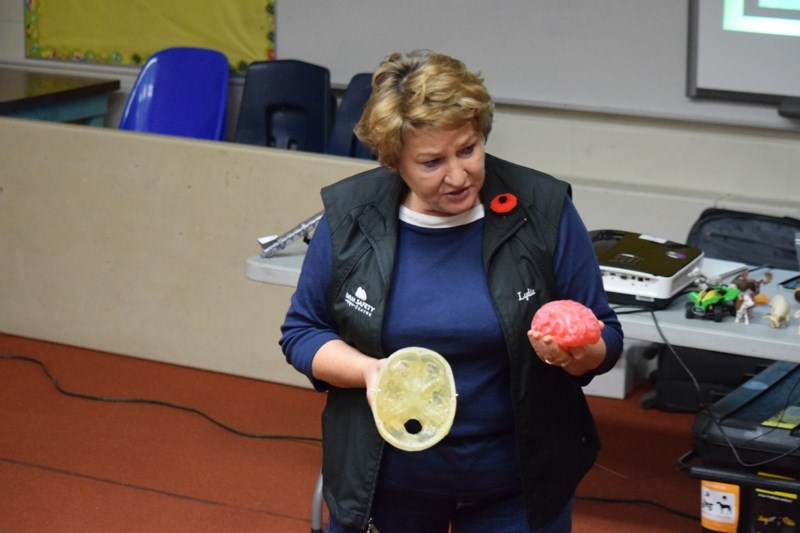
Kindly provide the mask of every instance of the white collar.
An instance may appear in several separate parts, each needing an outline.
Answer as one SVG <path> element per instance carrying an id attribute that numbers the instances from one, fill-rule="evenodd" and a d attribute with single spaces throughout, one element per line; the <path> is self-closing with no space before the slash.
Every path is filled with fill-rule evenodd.
<path id="1" fill-rule="evenodd" d="M 484 206 L 480 202 L 478 205 L 462 213 L 450 216 L 442 216 L 425 214 L 414 211 L 403 205 L 400 205 L 399 215 L 399 219 L 404 222 L 416 226 L 438 229 L 455 227 L 471 223 L 484 217 Z"/>

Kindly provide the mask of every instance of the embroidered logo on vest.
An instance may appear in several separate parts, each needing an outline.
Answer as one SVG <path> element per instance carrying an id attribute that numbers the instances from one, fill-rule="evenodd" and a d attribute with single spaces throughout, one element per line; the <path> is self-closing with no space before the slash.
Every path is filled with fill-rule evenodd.
<path id="1" fill-rule="evenodd" d="M 375 307 L 367 303 L 367 293 L 360 285 L 356 290 L 354 295 L 349 292 L 349 291 L 345 293 L 345 303 L 357 311 L 364 314 L 369 317 L 372 317 Z"/>
<path id="2" fill-rule="evenodd" d="M 523 300 L 527 301 L 533 296 L 536 294 L 536 290 L 528 288 L 524 293 L 517 291 L 518 301 L 523 301 Z"/>

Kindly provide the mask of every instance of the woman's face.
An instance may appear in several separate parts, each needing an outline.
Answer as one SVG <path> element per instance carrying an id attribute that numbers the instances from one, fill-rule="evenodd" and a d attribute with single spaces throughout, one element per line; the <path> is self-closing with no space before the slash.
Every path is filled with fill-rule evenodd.
<path id="1" fill-rule="evenodd" d="M 484 182 L 484 147 L 482 137 L 471 122 L 458 129 L 450 130 L 429 126 L 409 130 L 406 135 L 397 165 L 397 169 L 410 191 L 403 204 L 414 211 L 426 214 L 444 216 L 456 215 L 475 207 L 480 201 L 479 194 Z"/>

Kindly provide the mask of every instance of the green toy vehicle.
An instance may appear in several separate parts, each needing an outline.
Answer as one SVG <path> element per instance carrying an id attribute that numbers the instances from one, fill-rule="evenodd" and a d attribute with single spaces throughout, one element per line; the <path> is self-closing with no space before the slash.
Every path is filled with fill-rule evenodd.
<path id="1" fill-rule="evenodd" d="M 715 285 L 697 291 L 693 291 L 688 294 L 689 301 L 686 304 L 685 316 L 690 319 L 695 318 L 708 318 L 712 319 L 716 322 L 721 322 L 726 315 L 732 316 L 736 316 L 736 301 L 742 291 L 734 286 L 720 285 Z"/>

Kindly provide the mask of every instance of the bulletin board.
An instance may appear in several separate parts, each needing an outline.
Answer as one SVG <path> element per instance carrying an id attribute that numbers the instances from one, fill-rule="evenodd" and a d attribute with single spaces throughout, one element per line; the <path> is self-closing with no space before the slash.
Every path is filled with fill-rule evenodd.
<path id="1" fill-rule="evenodd" d="M 244 72 L 248 64 L 254 61 L 274 59 L 275 53 L 275 0 L 231 0 L 199 3 L 194 0 L 39 0 L 25 0 L 25 21 L 26 57 L 89 63 L 140 66 L 157 50 L 175 46 L 192 46 L 216 49 L 227 56 L 233 72 Z"/>

